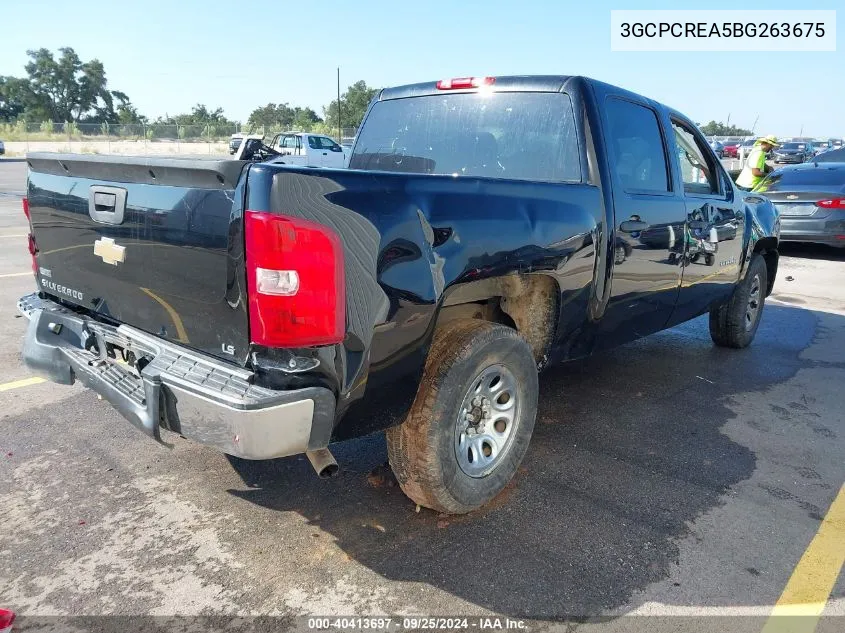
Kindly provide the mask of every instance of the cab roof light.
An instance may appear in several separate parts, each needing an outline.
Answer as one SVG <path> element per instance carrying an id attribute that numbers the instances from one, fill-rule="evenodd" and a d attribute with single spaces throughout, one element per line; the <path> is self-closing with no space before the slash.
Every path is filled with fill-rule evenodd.
<path id="1" fill-rule="evenodd" d="M 495 82 L 495 77 L 486 76 L 488 77 L 464 77 L 460 78 L 444 79 L 437 82 L 436 86 L 438 90 L 467 89 L 484 87 L 485 86 L 492 86 Z"/>

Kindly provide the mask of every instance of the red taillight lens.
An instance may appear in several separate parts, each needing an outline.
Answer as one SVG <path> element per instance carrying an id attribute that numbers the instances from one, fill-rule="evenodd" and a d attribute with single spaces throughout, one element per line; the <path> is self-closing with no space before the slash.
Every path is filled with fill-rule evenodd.
<path id="1" fill-rule="evenodd" d="M 31 257 L 31 264 L 33 273 L 37 275 L 38 269 L 36 258 L 38 251 L 37 245 L 35 239 L 31 233 L 28 236 L 28 247 Z"/>
<path id="2" fill-rule="evenodd" d="M 271 347 L 300 347 L 341 343 L 345 334 L 345 283 L 343 249 L 339 237 L 331 228 L 303 219 L 256 211 L 245 211 L 245 238 L 249 299 L 249 313 L 251 340 L 255 343 Z"/>
<path id="3" fill-rule="evenodd" d="M 28 198 L 26 198 L 26 197 L 22 199 L 22 203 L 23 211 L 28 221 L 30 220 L 30 214 Z"/>
<path id="4" fill-rule="evenodd" d="M 484 86 L 492 86 L 495 82 L 495 77 L 464 77 L 462 78 L 445 79 L 437 82 L 436 87 L 440 90 L 461 89 L 478 88 Z"/>
<path id="5" fill-rule="evenodd" d="M 16 615 L 13 611 L 4 608 L 0 608 L 0 633 L 4 633 L 7 631 L 11 631 Z"/>
<path id="6" fill-rule="evenodd" d="M 836 198 L 834 199 L 820 200 L 815 203 L 817 207 L 829 209 L 845 209 L 845 198 Z"/>

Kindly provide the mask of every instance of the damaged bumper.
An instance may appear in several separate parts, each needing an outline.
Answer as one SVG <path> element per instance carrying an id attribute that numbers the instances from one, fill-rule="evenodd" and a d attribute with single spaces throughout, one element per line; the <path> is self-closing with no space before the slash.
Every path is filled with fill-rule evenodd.
<path id="1" fill-rule="evenodd" d="M 286 391 L 276 391 L 252 384 L 252 372 L 244 368 L 227 364 L 125 325 L 114 327 L 82 316 L 53 301 L 43 299 L 34 294 L 19 299 L 18 308 L 30 320 L 23 348 L 23 359 L 33 372 L 53 382 L 71 384 L 78 380 L 101 395 L 138 429 L 159 441 L 161 427 L 228 454 L 248 459 L 267 459 L 291 455 L 327 447 L 334 422 L 335 400 L 330 389 L 315 387 Z M 121 350 L 142 362 L 126 363 L 105 353 L 106 348 Z"/>

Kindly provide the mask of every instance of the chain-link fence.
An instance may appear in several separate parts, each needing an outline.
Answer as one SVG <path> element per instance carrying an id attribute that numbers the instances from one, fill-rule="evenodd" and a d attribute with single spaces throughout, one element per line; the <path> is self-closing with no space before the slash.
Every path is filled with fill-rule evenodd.
<path id="1" fill-rule="evenodd" d="M 255 127 L 243 126 L 238 123 L 211 123 L 191 125 L 183 125 L 159 123 L 133 124 L 90 124 L 86 123 L 28 122 L 20 121 L 16 123 L 0 123 L 0 140 L 5 141 L 7 154 L 13 155 L 36 151 L 51 151 L 104 154 L 227 154 L 231 135 L 238 133 L 263 135 L 268 144 L 279 134 L 289 131 L 280 127 L 262 126 Z M 343 128 L 339 138 L 337 129 L 331 130 L 324 124 L 317 124 L 313 132 L 324 134 L 341 143 L 350 143 L 357 132 L 357 128 Z"/>
<path id="2" fill-rule="evenodd" d="M 227 140 L 232 134 L 242 131 L 239 123 L 212 123 L 192 125 L 161 124 L 157 123 L 137 124 L 60 123 L 47 121 L 45 122 L 20 122 L 13 124 L 0 124 L 0 136 L 9 141 L 104 141 L 112 139 L 117 140 L 147 140 L 190 141 L 209 142 Z"/>

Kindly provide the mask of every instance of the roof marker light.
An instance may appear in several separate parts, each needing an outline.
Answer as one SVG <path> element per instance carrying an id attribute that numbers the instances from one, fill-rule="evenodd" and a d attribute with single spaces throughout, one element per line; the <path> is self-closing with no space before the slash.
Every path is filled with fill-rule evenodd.
<path id="1" fill-rule="evenodd" d="M 441 80 L 437 82 L 436 86 L 438 90 L 465 89 L 478 88 L 486 86 L 492 86 L 495 82 L 495 77 L 486 76 L 488 77 L 469 77 L 446 79 Z"/>

